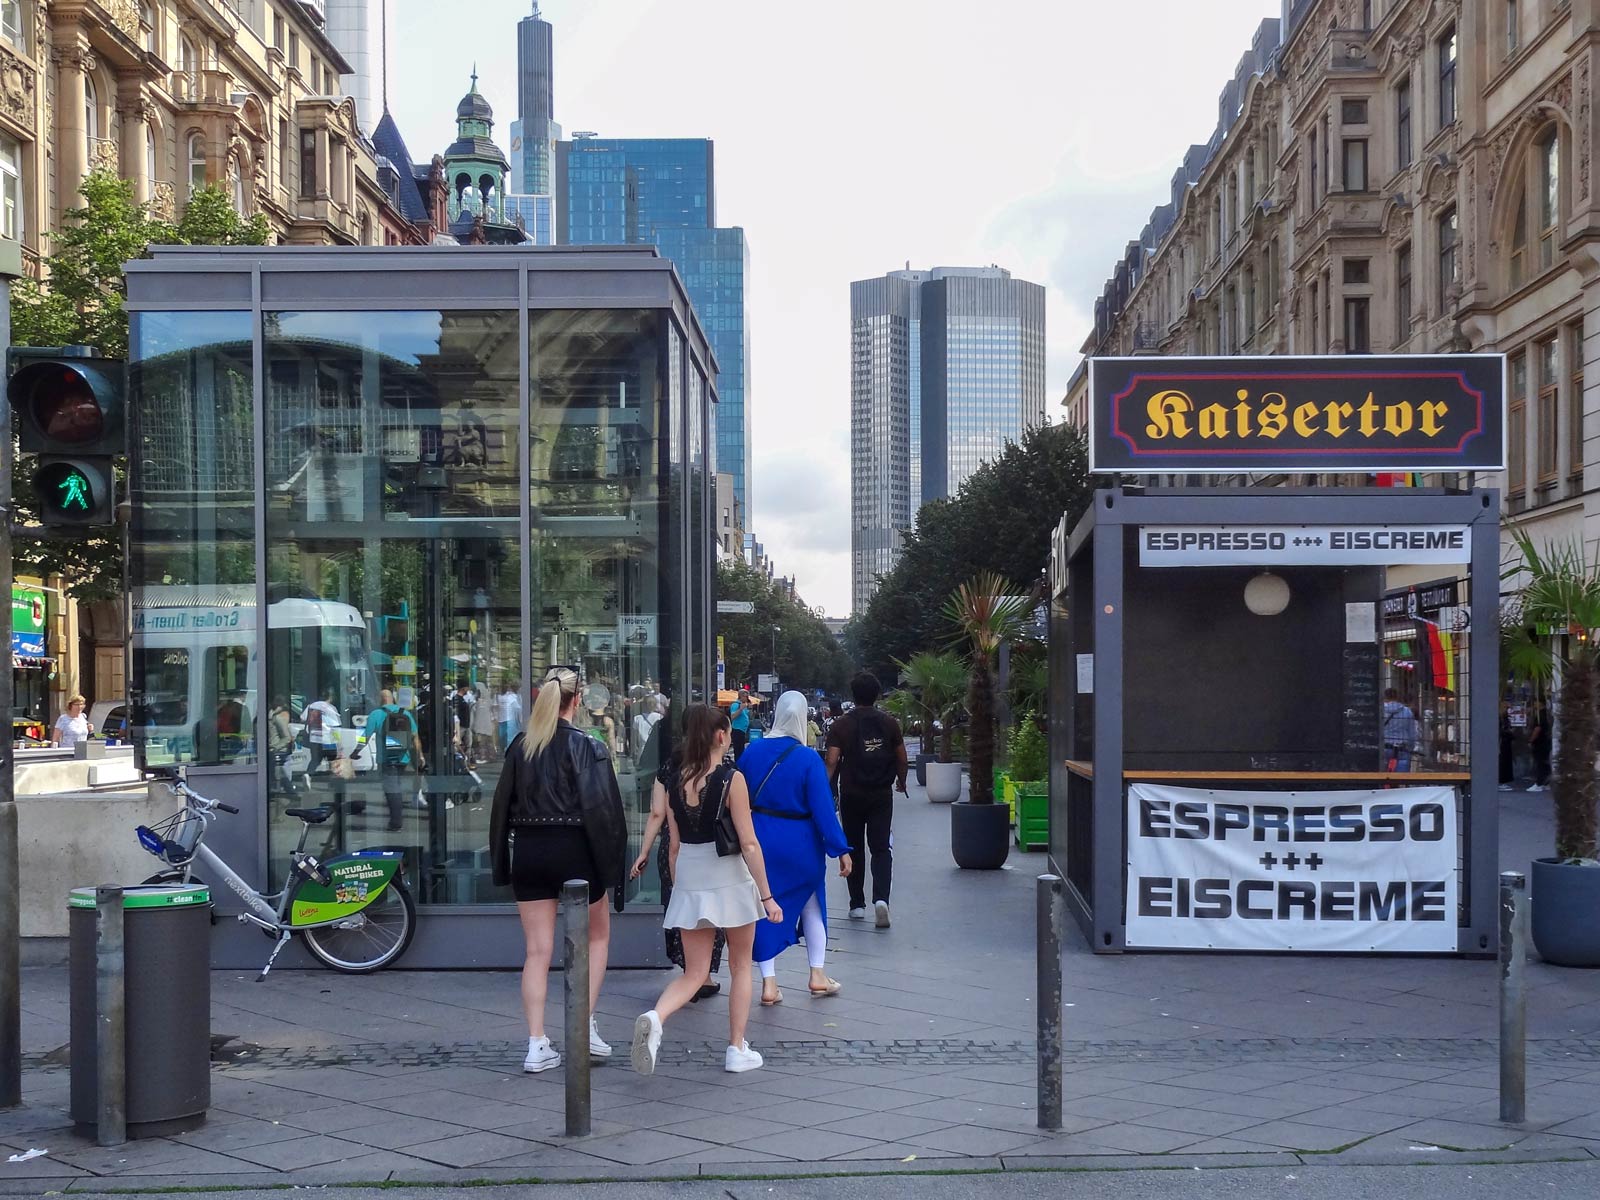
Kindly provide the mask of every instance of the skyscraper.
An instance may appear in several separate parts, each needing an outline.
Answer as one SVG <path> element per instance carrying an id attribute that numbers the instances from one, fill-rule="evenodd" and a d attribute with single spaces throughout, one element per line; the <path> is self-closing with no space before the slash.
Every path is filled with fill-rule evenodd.
<path id="1" fill-rule="evenodd" d="M 539 0 L 533 0 L 531 15 L 520 20 L 517 27 L 518 69 L 518 115 L 511 127 L 512 188 L 516 193 L 526 195 L 551 195 L 554 146 L 561 134 L 554 121 L 553 90 L 553 26 L 541 17 Z"/>
<path id="2" fill-rule="evenodd" d="M 953 494 L 982 463 L 998 456 L 1005 444 L 1045 419 L 1045 290 L 1000 268 L 940 268 L 929 271 L 905 270 L 851 284 L 852 546 L 852 597 L 857 611 L 865 607 L 883 574 L 898 560 L 903 537 L 922 503 Z"/>
<path id="3" fill-rule="evenodd" d="M 321 6 L 325 16 L 325 32 L 335 47 L 352 68 L 352 73 L 341 76 L 341 90 L 355 101 L 359 126 L 370 138 L 385 111 L 384 94 L 388 48 L 387 30 L 394 0 L 326 0 Z"/>
<path id="4" fill-rule="evenodd" d="M 750 379 L 750 345 L 744 300 L 749 272 L 749 252 L 743 228 L 716 226 L 714 144 L 708 139 L 632 139 L 587 137 L 556 143 L 555 182 L 557 243 L 578 245 L 653 244 L 674 263 L 708 335 L 719 364 L 716 434 L 717 470 L 731 475 L 748 531 L 753 528 L 749 483 L 752 431 L 747 404 Z"/>

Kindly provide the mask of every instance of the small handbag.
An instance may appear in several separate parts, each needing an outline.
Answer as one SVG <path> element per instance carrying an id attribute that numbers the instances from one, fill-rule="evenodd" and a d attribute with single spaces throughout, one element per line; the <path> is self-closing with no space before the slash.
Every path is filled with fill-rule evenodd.
<path id="1" fill-rule="evenodd" d="M 713 824 L 713 829 L 715 848 L 719 857 L 727 857 L 740 854 L 743 849 L 736 829 L 728 801 L 732 775 L 730 771 L 724 780 L 721 801 L 721 807 Z"/>

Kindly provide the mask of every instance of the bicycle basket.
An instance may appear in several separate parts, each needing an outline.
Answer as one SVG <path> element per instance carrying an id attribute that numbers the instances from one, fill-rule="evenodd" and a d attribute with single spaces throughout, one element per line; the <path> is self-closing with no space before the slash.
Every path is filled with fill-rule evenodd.
<path id="1" fill-rule="evenodd" d="M 146 850 L 173 865 L 181 865 L 192 857 L 204 826 L 202 819 L 187 810 L 183 810 L 151 827 L 139 826 L 136 831 L 141 844 Z"/>

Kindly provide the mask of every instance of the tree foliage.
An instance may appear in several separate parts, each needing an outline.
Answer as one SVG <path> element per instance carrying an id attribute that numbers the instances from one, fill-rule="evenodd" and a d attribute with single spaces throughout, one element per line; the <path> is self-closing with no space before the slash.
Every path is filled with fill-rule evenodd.
<path id="1" fill-rule="evenodd" d="M 126 358 L 129 342 L 124 263 L 148 256 L 150 246 L 179 244 L 262 245 L 270 233 L 264 217 L 240 218 L 224 190 L 212 186 L 192 193 L 180 221 L 170 224 L 135 199 L 132 182 L 98 170 L 85 179 L 81 188 L 84 206 L 66 211 L 61 227 L 52 234 L 48 280 L 18 279 L 12 289 L 12 342 L 18 346 L 90 345 L 106 358 Z M 17 568 L 21 573 L 62 574 L 70 594 L 83 601 L 117 596 L 125 583 L 121 537 L 29 538 L 19 533 L 13 545 Z M 37 523 L 37 507 L 31 485 L 32 465 L 19 463 L 12 482 L 16 524 L 24 527 Z"/>
<path id="2" fill-rule="evenodd" d="M 756 609 L 752 615 L 722 614 L 717 619 L 724 646 L 728 686 L 754 685 L 758 675 L 773 670 L 773 627 L 780 629 L 776 639 L 778 675 L 783 687 L 810 692 L 820 689 L 831 694 L 843 690 L 850 673 L 849 659 L 823 621 L 798 603 L 783 588 L 740 560 L 718 563 L 716 599 L 752 601 Z"/>
<path id="3" fill-rule="evenodd" d="M 1052 532 L 1065 513 L 1074 523 L 1088 507 L 1092 492 L 1088 477 L 1086 447 L 1081 433 L 1068 425 L 1035 427 L 972 475 L 952 498 L 924 504 L 906 537 L 901 559 L 884 578 L 865 612 L 855 614 L 846 640 L 856 661 L 886 679 L 894 678 L 896 661 L 947 642 L 949 628 L 942 611 L 948 597 L 977 572 L 992 571 L 1012 580 L 1025 592 L 1046 569 Z"/>

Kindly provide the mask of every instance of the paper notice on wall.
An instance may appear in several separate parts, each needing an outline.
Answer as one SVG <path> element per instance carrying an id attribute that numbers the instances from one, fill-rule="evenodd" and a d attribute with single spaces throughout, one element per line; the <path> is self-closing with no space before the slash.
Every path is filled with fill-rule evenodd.
<path id="1" fill-rule="evenodd" d="M 1377 641 L 1376 618 L 1376 604 L 1369 602 L 1359 602 L 1345 604 L 1346 633 L 1345 637 L 1346 643 L 1370 643 Z"/>
<path id="2" fill-rule="evenodd" d="M 1078 694 L 1092 694 L 1094 690 L 1094 655 L 1090 653 L 1076 655 L 1076 689 Z"/>

